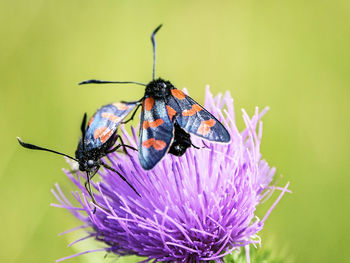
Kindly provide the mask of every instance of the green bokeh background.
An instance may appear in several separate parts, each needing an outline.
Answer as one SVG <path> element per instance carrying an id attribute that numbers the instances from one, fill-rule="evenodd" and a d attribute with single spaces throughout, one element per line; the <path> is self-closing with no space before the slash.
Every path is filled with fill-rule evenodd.
<path id="1" fill-rule="evenodd" d="M 240 108 L 244 108 L 252 115 L 255 106 L 270 106 L 271 110 L 264 118 L 263 155 L 271 164 L 277 167 L 277 176 L 283 174 L 280 185 L 290 181 L 293 194 L 285 196 L 266 223 L 262 236 L 262 245 L 285 255 L 289 262 L 350 262 L 347 251 L 350 240 L 349 211 L 349 135 L 350 33 L 350 1 L 325 1 L 272 0 L 260 1 L 152 1 L 24 0 L 0 1 L 0 60 L 1 88 L 0 99 L 1 127 L 0 190 L 1 214 L 0 261 L 9 263 L 20 262 L 49 262 L 97 245 L 86 242 L 69 249 L 67 244 L 84 233 L 77 233 L 58 237 L 58 233 L 80 224 L 65 211 L 48 205 L 56 201 L 49 191 L 57 181 L 68 192 L 72 187 L 60 169 L 68 166 L 63 159 L 50 154 L 31 152 L 19 147 L 15 138 L 20 135 L 24 140 L 73 154 L 80 134 L 79 127 L 83 112 L 93 113 L 100 105 L 119 100 L 134 100 L 142 97 L 143 89 L 136 86 L 119 87 L 111 86 L 77 86 L 77 82 L 91 78 L 129 80 L 148 82 L 151 77 L 152 56 L 149 35 L 159 23 L 165 24 L 157 37 L 158 48 L 157 75 L 171 80 L 178 88 L 187 87 L 194 98 L 203 103 L 205 85 L 210 84 L 213 93 L 230 90 L 235 100 L 237 119 L 241 116 Z M 79 257 L 66 262 L 112 262 L 111 258 L 103 259 L 103 252 L 92 255 Z M 117 262 L 136 262 L 134 257 Z M 266 211 L 268 203 L 260 212 Z"/>

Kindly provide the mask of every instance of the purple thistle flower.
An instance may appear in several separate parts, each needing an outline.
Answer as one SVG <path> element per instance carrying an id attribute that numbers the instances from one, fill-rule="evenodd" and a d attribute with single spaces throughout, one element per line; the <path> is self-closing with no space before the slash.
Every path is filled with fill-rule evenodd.
<path id="1" fill-rule="evenodd" d="M 233 100 L 228 91 L 224 96 L 220 94 L 214 98 L 207 87 L 206 94 L 205 107 L 227 127 L 231 135 L 231 144 L 205 143 L 209 148 L 198 149 L 190 148 L 181 158 L 169 154 L 151 171 L 144 171 L 139 164 L 137 152 L 129 151 L 130 156 L 118 153 L 107 155 L 112 167 L 122 173 L 143 197 L 138 197 L 130 187 L 112 172 L 102 169 L 98 170 L 103 181 L 93 185 L 97 189 L 95 196 L 98 203 L 110 210 L 109 212 L 97 207 L 97 213 L 93 213 L 94 208 L 84 187 L 84 173 L 78 173 L 77 178 L 67 172 L 68 177 L 77 185 L 80 191 L 72 194 L 81 206 L 75 208 L 56 185 L 57 190 L 53 192 L 60 204 L 56 206 L 65 208 L 84 223 L 83 227 L 92 228 L 86 238 L 94 238 L 104 243 L 106 247 L 99 249 L 121 255 L 135 255 L 146 257 L 145 261 L 186 262 L 221 261 L 223 257 L 233 251 L 250 245 L 261 244 L 257 234 L 262 228 L 267 217 L 280 199 L 287 190 L 288 184 L 282 189 L 279 197 L 263 218 L 259 219 L 255 214 L 256 207 L 263 199 L 268 198 L 277 187 L 270 186 L 276 168 L 270 168 L 265 160 L 261 159 L 260 144 L 262 133 L 262 124 L 260 120 L 267 110 L 267 107 L 260 114 L 257 110 L 251 120 L 243 110 L 243 118 L 247 128 L 240 133 L 235 125 Z M 122 127 L 123 139 L 129 144 L 137 148 L 138 138 L 134 128 L 131 136 Z M 202 146 L 202 141 L 192 135 L 193 144 Z M 90 252 L 86 251 L 76 255 Z"/>

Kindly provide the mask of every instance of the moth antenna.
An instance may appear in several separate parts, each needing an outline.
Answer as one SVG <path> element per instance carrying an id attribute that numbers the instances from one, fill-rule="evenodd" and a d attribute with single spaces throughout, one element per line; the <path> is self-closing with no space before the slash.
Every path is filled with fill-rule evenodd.
<path id="1" fill-rule="evenodd" d="M 86 126 L 87 114 L 85 113 L 83 118 L 81 126 L 82 138 L 82 148 L 84 152 L 85 150 L 85 142 Z"/>
<path id="2" fill-rule="evenodd" d="M 155 35 L 162 26 L 162 24 L 160 24 L 153 32 L 151 36 L 151 38 L 153 49 L 153 71 L 152 78 L 154 81 L 155 77 L 155 73 L 156 59 L 156 46 Z"/>
<path id="3" fill-rule="evenodd" d="M 79 163 L 79 160 L 66 154 L 49 149 L 41 147 L 31 144 L 26 143 L 22 141 L 18 136 L 17 139 L 21 146 L 25 148 L 35 150 L 39 150 L 51 152 L 60 155 L 62 155 L 71 159 L 74 160 Z"/>
<path id="4" fill-rule="evenodd" d="M 92 84 L 134 84 L 138 85 L 147 86 L 146 84 L 140 82 L 130 81 L 106 81 L 102 80 L 90 79 L 91 80 L 86 80 L 79 83 L 78 83 L 79 85 Z"/>

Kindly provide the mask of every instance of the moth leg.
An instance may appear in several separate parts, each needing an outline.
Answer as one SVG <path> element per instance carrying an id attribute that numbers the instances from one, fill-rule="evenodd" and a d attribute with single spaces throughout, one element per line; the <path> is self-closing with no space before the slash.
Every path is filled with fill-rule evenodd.
<path id="1" fill-rule="evenodd" d="M 191 146 L 195 148 L 195 149 L 199 149 L 201 148 L 191 143 Z"/>
<path id="2" fill-rule="evenodd" d="M 116 141 L 119 139 L 121 143 L 117 145 L 117 146 L 113 148 L 108 151 L 107 150 L 107 154 L 111 153 L 117 150 L 121 147 L 123 147 L 123 149 L 125 153 L 125 154 L 129 155 L 126 149 L 126 148 L 130 148 L 130 149 L 138 151 L 137 150 L 137 149 L 131 146 L 125 144 L 122 138 L 118 133 L 116 136 L 115 142 Z"/>
<path id="3" fill-rule="evenodd" d="M 116 170 L 105 163 L 101 161 L 101 165 L 107 169 L 112 171 L 118 174 L 120 178 L 128 184 L 131 189 L 133 189 L 133 190 L 137 195 L 141 197 L 141 196 L 137 191 L 127 180 L 121 173 Z"/>
<path id="4" fill-rule="evenodd" d="M 103 207 L 97 203 L 94 197 L 91 187 L 91 180 L 94 176 L 97 173 L 95 173 L 90 176 L 90 173 L 87 172 L 87 178 L 84 184 L 87 191 L 90 196 L 93 203 L 95 205 L 108 212 L 110 212 L 109 210 Z M 93 212 L 95 215 L 96 211 L 96 207 L 94 207 Z"/>
<path id="5" fill-rule="evenodd" d="M 134 119 L 136 113 L 138 109 L 142 104 L 138 104 L 133 112 L 131 116 L 128 120 L 122 122 L 120 123 L 125 124 Z M 141 101 L 143 98 L 140 100 Z"/>
<path id="6" fill-rule="evenodd" d="M 209 148 L 207 149 L 211 148 L 202 140 L 202 143 L 204 146 L 200 148 Z"/>

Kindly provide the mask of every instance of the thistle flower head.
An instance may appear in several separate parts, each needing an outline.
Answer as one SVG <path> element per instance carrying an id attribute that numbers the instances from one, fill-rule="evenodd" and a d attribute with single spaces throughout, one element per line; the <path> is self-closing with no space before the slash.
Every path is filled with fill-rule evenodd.
<path id="1" fill-rule="evenodd" d="M 84 173 L 75 177 L 68 173 L 69 178 L 77 185 L 80 191 L 72 193 L 79 203 L 80 208 L 74 207 L 64 196 L 58 187 L 54 193 L 60 202 L 60 206 L 68 209 L 87 226 L 92 228 L 88 235 L 106 244 L 104 250 L 120 255 L 136 255 L 145 257 L 149 260 L 171 262 L 191 262 L 218 261 L 226 255 L 241 247 L 261 242 L 257 234 L 263 228 L 264 222 L 274 206 L 270 209 L 261 221 L 255 214 L 256 207 L 273 188 L 269 187 L 275 171 L 261 158 L 260 147 L 262 132 L 262 124 L 260 120 L 266 109 L 259 113 L 258 108 L 251 119 L 243 110 L 243 117 L 246 127 L 241 133 L 235 125 L 233 100 L 228 92 L 223 96 L 219 95 L 214 98 L 207 87 L 205 103 L 205 107 L 227 127 L 231 136 L 231 142 L 227 144 L 205 142 L 205 147 L 201 149 L 189 148 L 181 158 L 169 154 L 151 171 L 142 170 L 138 160 L 138 153 L 128 150 L 129 155 L 115 153 L 108 155 L 111 166 L 125 176 L 141 195 L 137 196 L 133 190 L 114 173 L 100 168 L 101 183 L 93 185 L 96 189 L 95 197 L 97 202 L 110 210 L 106 211 L 97 207 L 97 212 L 93 213 L 94 207 L 91 203 L 84 187 Z M 137 134 L 133 128 L 130 135 L 122 128 L 122 137 L 128 144 L 137 148 L 138 142 Z M 202 140 L 192 135 L 193 145 L 203 146 Z M 282 192 L 286 192 L 287 186 Z"/>

